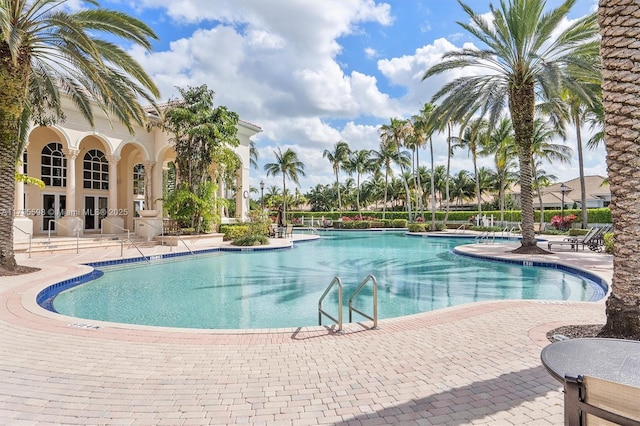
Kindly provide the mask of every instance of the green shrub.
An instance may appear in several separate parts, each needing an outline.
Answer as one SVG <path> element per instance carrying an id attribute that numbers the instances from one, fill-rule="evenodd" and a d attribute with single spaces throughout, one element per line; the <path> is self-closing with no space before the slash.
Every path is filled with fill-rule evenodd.
<path id="1" fill-rule="evenodd" d="M 407 226 L 408 221 L 405 219 L 393 219 L 392 222 L 392 227 L 395 228 L 406 228 Z"/>
<path id="2" fill-rule="evenodd" d="M 392 226 L 392 219 L 382 219 L 381 221 L 383 225 L 382 226 L 382 227 L 387 228 L 391 228 Z"/>
<path id="3" fill-rule="evenodd" d="M 446 225 L 443 223 L 436 223 L 435 225 L 435 229 L 438 231 L 445 231 L 443 230 L 447 229 Z"/>
<path id="4" fill-rule="evenodd" d="M 370 221 L 370 227 L 373 228 L 383 228 L 385 227 L 385 223 L 383 221 L 379 220 L 375 221 Z"/>
<path id="5" fill-rule="evenodd" d="M 408 225 L 408 231 L 411 232 L 426 232 L 425 224 L 423 223 L 412 223 Z"/>
<path id="6" fill-rule="evenodd" d="M 249 246 L 264 245 L 268 245 L 269 241 L 267 236 L 263 235 L 248 234 L 248 235 L 243 236 L 233 240 L 231 244 L 238 246 Z"/>
<path id="7" fill-rule="evenodd" d="M 226 241 L 234 241 L 249 234 L 250 234 L 250 226 L 243 224 L 233 225 L 221 225 L 221 231 L 224 235 L 223 240 Z"/>
<path id="8" fill-rule="evenodd" d="M 614 242 L 613 233 L 606 233 L 603 235 L 605 252 L 608 253 L 613 254 L 614 246 Z"/>

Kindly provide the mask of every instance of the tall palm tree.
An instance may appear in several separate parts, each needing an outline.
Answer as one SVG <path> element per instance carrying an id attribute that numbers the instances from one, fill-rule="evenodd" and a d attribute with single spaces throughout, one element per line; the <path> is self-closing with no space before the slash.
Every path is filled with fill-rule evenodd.
<path id="1" fill-rule="evenodd" d="M 407 162 L 407 154 L 403 155 L 401 149 L 405 144 L 406 140 L 410 134 L 411 130 L 408 121 L 395 118 L 391 118 L 390 123 L 380 126 L 380 136 L 382 140 L 395 148 L 396 154 L 394 161 L 400 168 L 406 195 L 407 208 L 409 221 L 413 220 L 412 219 L 411 197 L 407 179 L 405 177 L 405 167 L 411 164 L 411 159 L 409 155 Z"/>
<path id="2" fill-rule="evenodd" d="M 477 164 L 478 154 L 480 150 L 480 146 L 484 144 L 484 140 L 488 135 L 487 131 L 488 127 L 488 123 L 482 119 L 475 119 L 463 128 L 462 135 L 461 137 L 452 137 L 452 149 L 460 148 L 467 149 L 470 156 L 471 156 L 474 170 L 473 175 L 475 180 L 476 190 L 477 206 L 478 214 L 482 216 L 482 205 L 480 191 L 480 184 Z"/>
<path id="3" fill-rule="evenodd" d="M 379 150 L 371 150 L 372 159 L 378 168 L 383 168 L 385 173 L 384 195 L 383 212 L 383 219 L 386 219 L 386 209 L 388 201 L 389 177 L 393 175 L 392 164 L 394 163 L 397 156 L 394 144 L 381 140 L 379 147 Z"/>
<path id="4" fill-rule="evenodd" d="M 146 114 L 138 100 L 143 99 L 153 104 L 159 93 L 151 79 L 138 63 L 124 50 L 115 45 L 113 39 L 121 39 L 150 50 L 152 40 L 157 38 L 153 31 L 144 23 L 121 12 L 95 7 L 69 13 L 62 8 L 65 0 L 5 0 L 0 3 L 0 180 L 0 211 L 13 211 L 15 183 L 14 174 L 16 160 L 23 154 L 18 151 L 20 142 L 20 126 L 30 119 L 37 124 L 52 124 L 62 117 L 60 90 L 68 93 L 80 112 L 89 123 L 93 126 L 93 102 L 118 119 L 132 132 L 134 124 L 143 125 L 146 121 Z M 13 249 L 13 224 L 11 215 L 0 215 L 0 267 L 15 271 L 16 265 Z M 94 6 L 99 6 L 97 1 L 85 1 Z"/>
<path id="5" fill-rule="evenodd" d="M 344 164 L 345 170 L 351 174 L 356 173 L 356 203 L 358 212 L 362 215 L 360 200 L 360 179 L 363 174 L 373 170 L 373 164 L 371 152 L 370 150 L 358 150 L 350 153 L 347 162 Z"/>
<path id="6" fill-rule="evenodd" d="M 614 232 L 614 266 L 611 292 L 606 304 L 607 321 L 601 333 L 606 335 L 622 337 L 640 335 L 640 287 L 638 283 L 638 271 L 640 267 L 640 226 L 640 211 L 637 207 L 640 203 L 640 182 L 636 167 L 640 162 L 640 154 L 637 149 L 640 132 L 638 127 L 640 112 L 637 107 L 637 100 L 640 95 L 640 76 L 634 61 L 620 58 L 632 58 L 637 56 L 637 30 L 640 26 L 640 6 L 636 0 L 600 0 L 598 16 L 601 30 L 601 51 L 603 67 L 603 103 L 605 114 L 605 140 L 607 152 L 607 162 L 612 201 L 610 205 Z"/>
<path id="7" fill-rule="evenodd" d="M 586 89 L 587 95 L 587 99 L 579 93 L 568 88 L 563 91 L 561 98 L 566 109 L 565 119 L 575 126 L 576 134 L 576 144 L 578 156 L 579 175 L 581 195 L 581 216 L 582 228 L 586 228 L 588 221 L 586 201 L 586 188 L 584 168 L 584 163 L 583 146 L 581 128 L 583 123 L 589 120 L 595 110 L 599 109 L 600 100 L 601 82 L 598 78 L 593 81 L 586 81 L 581 83 Z M 594 69 L 599 70 L 599 67 L 594 66 Z"/>
<path id="8" fill-rule="evenodd" d="M 483 144 L 480 149 L 481 155 L 492 155 L 497 175 L 497 180 L 500 216 L 500 222 L 504 225 L 505 195 L 506 186 L 512 183 L 512 175 L 511 171 L 515 165 L 513 160 L 517 155 L 511 122 L 508 117 L 503 117 L 493 131 L 489 131 L 489 137 L 482 138 Z"/>
<path id="9" fill-rule="evenodd" d="M 296 153 L 289 148 L 283 153 L 279 146 L 274 153 L 277 160 L 273 163 L 269 163 L 265 164 L 264 169 L 267 173 L 267 176 L 274 175 L 272 176 L 282 175 L 283 191 L 283 218 L 286 220 L 287 203 L 286 202 L 287 197 L 286 180 L 290 179 L 299 186 L 299 176 L 305 176 L 304 165 L 298 158 Z"/>
<path id="10" fill-rule="evenodd" d="M 429 143 L 431 171 L 430 175 L 431 213 L 431 230 L 435 230 L 435 197 L 434 166 L 434 161 L 433 142 L 432 138 L 433 134 L 437 129 L 438 125 L 437 115 L 435 113 L 436 107 L 430 103 L 425 103 L 419 114 L 412 117 L 414 132 L 418 146 L 422 146 L 428 139 Z M 422 188 L 421 179 L 421 174 L 416 172 L 418 188 Z M 417 164 L 416 170 L 420 169 L 419 164 Z M 424 202 L 421 199 L 421 208 Z"/>
<path id="11" fill-rule="evenodd" d="M 346 162 L 351 151 L 347 142 L 343 141 L 338 141 L 335 145 L 334 143 L 333 151 L 326 149 L 323 152 L 323 158 L 327 158 L 331 164 L 335 176 L 336 182 L 336 189 L 338 197 L 338 202 L 339 210 L 342 211 L 342 204 L 340 192 L 340 188 L 339 177 L 340 167 Z"/>
<path id="12" fill-rule="evenodd" d="M 434 95 L 434 99 L 442 99 L 441 107 L 446 111 L 445 118 L 461 120 L 477 112 L 487 117 L 491 127 L 497 122 L 504 108 L 508 106 L 512 120 L 519 159 L 523 231 L 520 247 L 515 252 L 531 253 L 546 252 L 537 246 L 534 230 L 534 221 L 531 154 L 536 97 L 543 100 L 558 96 L 561 88 L 569 86 L 566 69 L 569 64 L 575 69 L 589 70 L 592 64 L 583 58 L 597 54 L 599 46 L 597 38 L 598 28 L 595 13 L 574 21 L 567 29 L 559 31 L 576 0 L 565 0 L 558 8 L 545 12 L 546 0 L 502 0 L 499 7 L 490 6 L 490 16 L 477 13 L 459 0 L 461 6 L 470 19 L 471 23 L 458 24 L 486 46 L 479 49 L 464 48 L 446 53 L 443 61 L 427 70 L 422 79 L 461 68 L 474 67 L 477 71 L 473 75 L 458 78 L 446 85 Z M 488 70 L 483 75 L 482 69 Z"/>
<path id="13" fill-rule="evenodd" d="M 534 122 L 534 132 L 532 144 L 532 160 L 531 158 L 533 184 L 536 188 L 540 207 L 540 225 L 542 230 L 544 222 L 544 208 L 542 200 L 541 182 L 539 182 L 539 162 L 545 161 L 551 163 L 555 161 L 565 164 L 571 163 L 572 149 L 566 145 L 553 143 L 552 140 L 562 131 L 547 122 L 537 118 Z"/>
<path id="14" fill-rule="evenodd" d="M 258 168 L 258 164 L 259 154 L 254 141 L 250 141 L 250 164 L 253 168 L 257 170 Z"/>

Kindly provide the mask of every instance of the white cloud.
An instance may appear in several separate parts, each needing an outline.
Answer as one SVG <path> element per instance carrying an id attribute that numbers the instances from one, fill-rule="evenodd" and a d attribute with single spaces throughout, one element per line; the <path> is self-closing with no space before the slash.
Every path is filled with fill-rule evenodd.
<path id="1" fill-rule="evenodd" d="M 254 179 L 265 177 L 261 165 L 272 160 L 275 147 L 294 149 L 306 166 L 308 177 L 300 180 L 304 191 L 318 183 L 329 184 L 333 181 L 330 163 L 321 156 L 323 150 L 331 147 L 339 140 L 346 140 L 353 149 L 376 149 L 379 143 L 377 126 L 371 122 L 387 123 L 390 117 L 406 117 L 417 112 L 445 82 L 462 75 L 469 75 L 474 70 L 458 70 L 421 81 L 425 71 L 441 61 L 443 53 L 459 47 L 452 43 L 463 36 L 457 33 L 417 48 L 412 53 L 378 60 L 376 71 L 364 71 L 343 60 L 341 38 L 349 35 L 366 37 L 365 25 L 391 26 L 393 22 L 390 5 L 369 0 L 280 0 L 276 3 L 262 0 L 217 0 L 214 5 L 208 0 L 140 0 L 134 4 L 138 10 L 155 9 L 165 10 L 170 19 L 187 27 L 196 23 L 200 28 L 171 43 L 167 50 L 151 53 L 136 49 L 132 52 L 158 84 L 164 99 L 177 95 L 176 86 L 207 84 L 216 94 L 216 104 L 228 106 L 243 118 L 262 127 L 264 131 L 255 138 L 260 154 L 260 170 L 251 172 Z M 434 135 L 434 147 L 438 164 L 446 163 L 445 134 Z M 465 154 L 459 153 L 453 161 L 452 170 L 471 168 Z M 381 51 L 371 45 L 358 51 L 369 59 L 379 57 Z M 400 90 L 400 95 L 390 95 L 389 87 Z M 422 161 L 425 165 L 429 156 L 422 154 Z"/>

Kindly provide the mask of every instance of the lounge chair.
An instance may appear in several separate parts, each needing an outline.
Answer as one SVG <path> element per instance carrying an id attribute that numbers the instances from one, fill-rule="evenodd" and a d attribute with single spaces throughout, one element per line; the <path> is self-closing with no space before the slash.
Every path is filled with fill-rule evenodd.
<path id="1" fill-rule="evenodd" d="M 550 251 L 553 245 L 566 245 L 571 246 L 571 249 L 577 251 L 581 245 L 583 249 L 587 246 L 594 251 L 598 251 L 601 249 L 603 242 L 603 234 L 610 231 L 610 226 L 603 226 L 605 227 L 596 228 L 592 227 L 585 236 L 580 238 L 576 237 L 565 238 L 563 241 L 548 241 L 548 248 Z"/>
<path id="2" fill-rule="evenodd" d="M 283 237 L 292 237 L 293 227 L 293 225 L 291 224 L 287 224 L 285 229 Z"/>

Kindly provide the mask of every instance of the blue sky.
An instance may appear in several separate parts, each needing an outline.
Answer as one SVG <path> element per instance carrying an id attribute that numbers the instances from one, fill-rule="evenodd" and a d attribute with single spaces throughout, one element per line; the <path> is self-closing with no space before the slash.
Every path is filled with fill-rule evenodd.
<path id="1" fill-rule="evenodd" d="M 133 54 L 153 77 L 161 91 L 162 101 L 177 96 L 176 86 L 183 87 L 205 84 L 216 93 L 216 103 L 237 112 L 243 119 L 261 126 L 264 131 L 254 138 L 260 154 L 260 170 L 251 170 L 251 184 L 255 187 L 262 178 L 267 186 L 281 185 L 281 177 L 267 177 L 262 166 L 274 159 L 273 152 L 277 147 L 294 149 L 305 164 L 306 177 L 300 179 L 300 191 L 305 192 L 317 184 L 329 184 L 334 181 L 330 165 L 321 153 L 341 139 L 348 142 L 352 149 L 378 149 L 378 127 L 389 122 L 391 117 L 405 118 L 415 114 L 452 75 L 434 77 L 425 82 L 420 81 L 424 71 L 439 61 L 444 52 L 475 41 L 455 22 L 467 20 L 458 2 L 447 0 L 103 0 L 102 6 L 122 10 L 146 22 L 160 36 L 151 54 L 136 49 Z M 586 152 L 586 174 L 605 174 L 604 150 Z M 578 0 L 568 19 L 574 19 L 596 10 L 597 0 Z M 548 167 L 561 181 L 577 177 L 577 159 L 568 167 Z M 446 164 L 445 135 L 435 135 L 436 164 Z M 451 172 L 462 169 L 473 170 L 466 152 L 455 153 Z M 489 0 L 469 0 L 465 2 L 477 13 L 489 12 Z M 566 144 L 575 148 L 574 132 L 570 132 Z M 559 6 L 561 0 L 547 0 L 548 8 Z M 480 165 L 491 166 L 491 159 L 480 159 Z M 421 153 L 422 162 L 428 160 L 427 153 Z"/>

